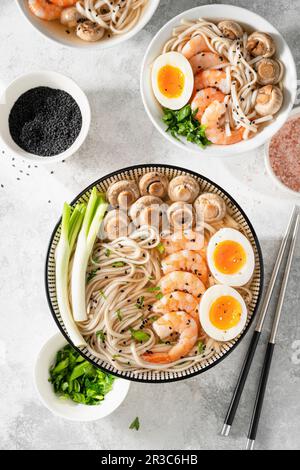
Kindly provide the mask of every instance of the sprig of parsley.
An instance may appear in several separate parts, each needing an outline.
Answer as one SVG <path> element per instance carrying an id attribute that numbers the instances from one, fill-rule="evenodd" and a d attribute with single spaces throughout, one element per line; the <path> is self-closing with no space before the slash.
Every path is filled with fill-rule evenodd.
<path id="1" fill-rule="evenodd" d="M 191 108 L 190 104 L 189 104 L 179 110 L 174 111 L 167 108 L 163 108 L 164 115 L 162 119 L 167 126 L 166 132 L 170 132 L 170 133 L 176 140 L 182 141 L 178 138 L 181 136 L 186 137 L 187 141 L 194 143 L 204 149 L 211 143 L 206 136 L 205 128 L 195 117 L 198 111 L 197 109 L 193 112 Z"/>

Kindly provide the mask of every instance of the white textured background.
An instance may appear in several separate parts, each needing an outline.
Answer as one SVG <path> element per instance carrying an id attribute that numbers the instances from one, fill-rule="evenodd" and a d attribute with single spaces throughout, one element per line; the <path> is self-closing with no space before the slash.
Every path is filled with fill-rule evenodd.
<path id="1" fill-rule="evenodd" d="M 33 365 L 38 351 L 48 337 L 57 331 L 47 306 L 44 290 L 44 269 L 45 255 L 50 234 L 60 214 L 63 202 L 71 199 L 94 180 L 121 167 L 141 163 L 168 163 L 196 170 L 222 186 L 241 204 L 253 223 L 262 244 L 268 279 L 280 238 L 287 223 L 289 213 L 295 201 L 275 187 L 266 174 L 261 152 L 219 160 L 209 160 L 182 152 L 164 140 L 152 126 L 144 111 L 139 92 L 139 71 L 143 54 L 154 33 L 168 20 L 185 9 L 205 3 L 198 0 L 164 0 L 151 22 L 138 36 L 116 49 L 92 53 L 59 47 L 43 38 L 22 18 L 12 0 L 2 0 L 0 20 L 0 88 L 20 74 L 39 69 L 55 70 L 72 76 L 86 92 L 92 105 L 93 119 L 89 137 L 79 152 L 67 162 L 50 167 L 29 168 L 27 164 L 13 159 L 14 155 L 0 153 L 0 287 L 0 449 L 152 449 L 229 449 L 244 449 L 265 343 L 260 345 L 231 436 L 227 440 L 218 436 L 244 354 L 250 339 L 250 333 L 227 360 L 200 377 L 176 384 L 162 385 L 132 385 L 126 400 L 113 416 L 92 424 L 73 424 L 53 416 L 41 404 L 35 392 L 32 379 Z M 284 311 L 256 447 L 263 449 L 300 449 L 300 366 L 292 362 L 292 343 L 300 338 L 299 308 L 300 304 L 300 251 L 299 246 Z M 232 4 L 248 7 L 270 20 L 283 34 L 291 47 L 299 68 L 300 54 L 300 35 L 299 30 L 300 0 L 233 1 Z M 140 432 L 130 431 L 128 426 L 138 414 L 141 422 Z"/>

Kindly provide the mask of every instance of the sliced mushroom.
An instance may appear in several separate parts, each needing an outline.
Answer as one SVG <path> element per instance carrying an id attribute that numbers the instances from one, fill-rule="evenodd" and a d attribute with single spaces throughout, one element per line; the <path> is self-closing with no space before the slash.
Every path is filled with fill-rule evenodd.
<path id="1" fill-rule="evenodd" d="M 197 181 L 190 176 L 186 175 L 184 176 L 180 176 L 176 177 L 170 182 L 168 191 L 169 197 L 173 202 L 182 201 L 188 203 L 193 203 L 198 195 L 200 191 L 200 187 Z"/>
<path id="2" fill-rule="evenodd" d="M 60 20 L 61 23 L 69 28 L 74 28 L 78 25 L 78 21 L 83 18 L 81 14 L 78 11 L 76 7 L 70 7 L 62 10 Z"/>
<path id="3" fill-rule="evenodd" d="M 109 188 L 107 192 L 107 197 L 110 204 L 114 207 L 118 207 L 127 209 L 138 199 L 140 195 L 138 187 L 135 181 L 131 180 L 123 180 L 112 184 Z"/>
<path id="4" fill-rule="evenodd" d="M 133 222 L 136 226 L 149 225 L 153 226 L 157 228 L 161 227 L 163 215 L 165 210 L 164 207 L 165 206 L 161 198 L 153 196 L 143 196 L 136 201 L 131 207 L 129 211 L 129 214 Z"/>
<path id="5" fill-rule="evenodd" d="M 76 31 L 77 36 L 81 39 L 88 42 L 94 42 L 98 41 L 103 38 L 103 37 L 105 33 L 105 29 L 96 23 L 93 22 L 89 20 L 85 20 L 87 21 L 80 22 L 77 26 Z"/>
<path id="6" fill-rule="evenodd" d="M 255 57 L 261 56 L 264 58 L 270 58 L 275 54 L 276 50 L 275 42 L 271 36 L 265 33 L 255 32 L 249 36 L 247 44 L 247 49 L 250 54 Z"/>
<path id="7" fill-rule="evenodd" d="M 129 218 L 125 212 L 118 209 L 114 209 L 116 210 L 109 211 L 105 217 L 103 223 L 103 227 L 105 238 L 110 240 L 114 240 L 120 237 L 128 235 L 130 222 Z"/>
<path id="8" fill-rule="evenodd" d="M 265 85 L 276 84 L 282 79 L 283 73 L 283 65 L 279 61 L 271 59 L 262 59 L 256 64 L 256 68 L 258 76 L 258 83 L 261 85 Z"/>
<path id="9" fill-rule="evenodd" d="M 227 210 L 226 205 L 223 199 L 219 195 L 212 193 L 204 193 L 197 198 L 194 204 L 197 216 L 197 223 L 201 225 L 201 222 L 213 223 L 217 222 L 221 220 L 225 217 Z"/>
<path id="10" fill-rule="evenodd" d="M 169 181 L 167 177 L 161 173 L 157 172 L 151 172 L 146 174 L 140 179 L 139 186 L 141 195 L 144 196 L 148 195 L 163 198 L 167 196 L 168 190 Z"/>
<path id="11" fill-rule="evenodd" d="M 266 86 L 259 89 L 256 101 L 255 109 L 257 113 L 261 116 L 267 116 L 276 114 L 280 109 L 283 103 L 283 94 L 279 87 L 271 85 Z"/>
<path id="12" fill-rule="evenodd" d="M 192 205 L 181 201 L 173 203 L 168 209 L 167 214 L 169 225 L 176 230 L 185 229 L 190 229 L 194 226 L 195 218 L 195 212 Z"/>
<path id="13" fill-rule="evenodd" d="M 241 26 L 237 23 L 233 21 L 229 20 L 224 20 L 226 21 L 221 21 L 218 25 L 218 27 L 221 31 L 224 37 L 234 40 L 236 39 L 240 39 L 243 35 L 243 30 Z"/>

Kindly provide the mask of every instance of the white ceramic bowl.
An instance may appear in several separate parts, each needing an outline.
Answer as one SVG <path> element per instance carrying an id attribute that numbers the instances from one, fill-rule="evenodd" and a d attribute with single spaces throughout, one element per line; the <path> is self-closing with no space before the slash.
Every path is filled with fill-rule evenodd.
<path id="1" fill-rule="evenodd" d="M 0 98 L 0 137 L 7 148 L 14 156 L 18 156 L 29 161 L 39 163 L 54 163 L 64 160 L 69 157 L 77 151 L 86 139 L 89 130 L 91 119 L 91 112 L 89 103 L 85 94 L 73 80 L 59 73 L 48 71 L 41 71 L 27 74 L 19 77 L 8 86 Z M 64 152 L 54 156 L 48 157 L 42 157 L 27 152 L 20 148 L 13 140 L 10 134 L 8 120 L 10 112 L 14 104 L 19 97 L 28 90 L 39 86 L 43 86 L 63 90 L 70 94 L 77 103 L 81 111 L 82 117 L 82 128 L 75 142 Z"/>
<path id="2" fill-rule="evenodd" d="M 278 177 L 273 170 L 270 160 L 269 151 L 271 140 L 265 144 L 264 149 L 265 164 L 269 175 L 277 186 L 293 196 L 300 197 L 300 192 L 295 191 L 286 186 Z M 300 116 L 300 107 L 298 107 L 293 109 L 290 115 L 289 119 L 292 119 L 296 117 L 294 116 Z"/>
<path id="3" fill-rule="evenodd" d="M 287 44 L 279 32 L 267 21 L 255 13 L 239 7 L 227 5 L 214 4 L 197 7 L 182 13 L 167 23 L 156 35 L 151 42 L 148 48 L 143 61 L 141 73 L 141 92 L 144 105 L 148 115 L 154 125 L 164 137 L 174 144 L 185 150 L 208 156 L 228 156 L 245 152 L 252 150 L 260 146 L 270 139 L 282 126 L 288 117 L 296 97 L 297 81 L 297 77 L 296 66 L 290 50 Z M 194 20 L 201 17 L 216 21 L 224 19 L 230 19 L 235 20 L 243 25 L 247 29 L 260 31 L 270 33 L 276 41 L 277 51 L 278 58 L 285 64 L 286 72 L 284 81 L 285 95 L 284 105 L 274 121 L 264 128 L 258 135 L 251 139 L 229 146 L 223 146 L 211 145 L 207 149 L 203 150 L 194 144 L 184 141 L 184 144 L 173 138 L 170 134 L 166 133 L 166 127 L 162 121 L 162 112 L 161 107 L 156 100 L 153 93 L 151 83 L 151 67 L 153 62 L 161 53 L 164 45 L 172 35 L 172 31 L 174 27 L 180 25 L 181 19 Z"/>
<path id="4" fill-rule="evenodd" d="M 94 421 L 106 417 L 115 411 L 119 407 L 126 397 L 130 386 L 130 382 L 123 379 L 116 378 L 112 389 L 105 397 L 104 401 L 99 405 L 92 406 L 77 404 L 70 400 L 60 399 L 54 392 L 52 384 L 48 381 L 49 375 L 49 370 L 55 361 L 56 353 L 63 347 L 68 344 L 64 337 L 59 333 L 49 339 L 42 348 L 38 355 L 35 366 L 34 375 L 36 388 L 42 402 L 52 413 L 60 417 L 73 421 L 78 421 L 83 422 Z"/>
<path id="5" fill-rule="evenodd" d="M 28 5 L 27 0 L 16 0 L 21 12 L 34 28 L 47 38 L 61 45 L 76 48 L 96 51 L 97 50 L 102 50 L 120 44 L 136 35 L 141 30 L 142 30 L 151 19 L 155 12 L 161 0 L 149 0 L 148 4 L 145 7 L 139 20 L 133 29 L 126 33 L 92 43 L 83 41 L 76 37 L 76 35 L 66 33 L 66 27 L 55 21 L 51 22 L 41 20 L 33 15 L 30 11 Z"/>

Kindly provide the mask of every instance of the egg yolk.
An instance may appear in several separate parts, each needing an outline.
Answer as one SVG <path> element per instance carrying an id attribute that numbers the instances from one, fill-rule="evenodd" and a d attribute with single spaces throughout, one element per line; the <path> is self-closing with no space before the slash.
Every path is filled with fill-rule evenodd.
<path id="1" fill-rule="evenodd" d="M 210 309 L 209 317 L 211 322 L 217 329 L 225 331 L 237 326 L 241 318 L 242 312 L 242 307 L 240 303 L 234 297 L 230 296 L 224 296 L 217 299 L 212 305 Z"/>
<path id="2" fill-rule="evenodd" d="M 246 263 L 246 254 L 244 249 L 241 244 L 234 241 L 224 241 L 217 244 L 214 253 L 214 263 L 217 270 L 223 274 L 228 275 L 232 275 L 238 273 L 243 267 Z"/>
<path id="3" fill-rule="evenodd" d="M 182 71 L 178 68 L 170 65 L 166 65 L 159 70 L 158 77 L 158 84 L 160 91 L 165 97 L 170 98 L 177 98 L 181 96 L 184 86 L 185 81 L 185 77 Z"/>

